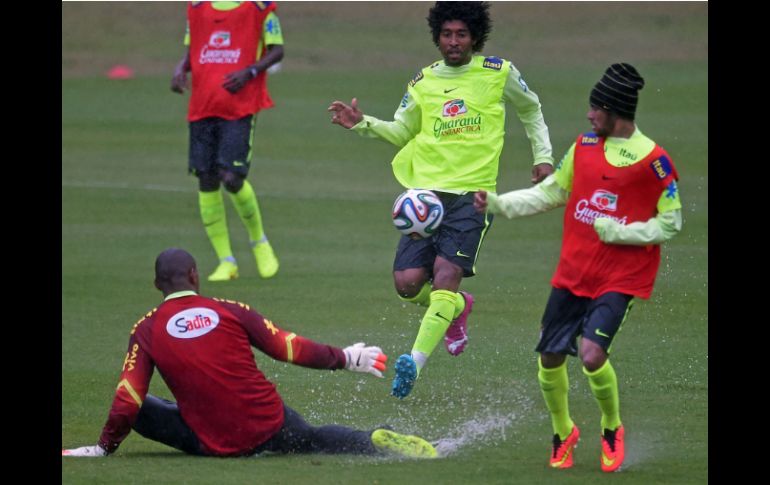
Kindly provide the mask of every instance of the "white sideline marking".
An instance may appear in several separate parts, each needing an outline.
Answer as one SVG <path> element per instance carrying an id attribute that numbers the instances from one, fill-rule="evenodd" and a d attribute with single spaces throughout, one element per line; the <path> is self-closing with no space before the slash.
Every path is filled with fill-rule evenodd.
<path id="1" fill-rule="evenodd" d="M 384 200 L 388 201 L 393 194 L 389 191 L 380 193 L 369 190 L 362 189 L 357 193 L 353 192 L 343 193 L 317 192 L 299 192 L 273 191 L 259 191 L 257 196 L 265 196 L 286 199 L 309 200 L 365 201 L 373 201 L 380 202 Z M 196 194 L 198 189 L 195 183 L 185 187 L 169 185 L 149 184 L 138 184 L 134 185 L 121 182 L 87 181 L 80 181 L 62 180 L 62 187 L 86 188 L 91 189 L 144 190 Z"/>
<path id="2" fill-rule="evenodd" d="M 62 181 L 62 187 L 68 187 L 91 188 L 120 189 L 131 190 L 146 190 L 170 192 L 192 192 L 195 190 L 195 186 L 187 187 L 152 184 L 147 184 L 132 186 L 127 183 L 106 182 L 94 181 L 85 182 L 75 181 Z"/>

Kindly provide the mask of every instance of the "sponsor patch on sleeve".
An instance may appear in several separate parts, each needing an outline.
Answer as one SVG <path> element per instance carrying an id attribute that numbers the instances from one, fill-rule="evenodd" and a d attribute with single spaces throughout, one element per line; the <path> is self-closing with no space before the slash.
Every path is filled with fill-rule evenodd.
<path id="1" fill-rule="evenodd" d="M 501 70 L 503 64 L 503 60 L 501 58 L 492 56 L 493 57 L 486 57 L 483 62 L 482 67 L 495 70 Z"/>
<path id="2" fill-rule="evenodd" d="M 520 75 L 518 79 L 518 81 L 524 92 L 527 92 L 528 90 L 528 86 L 521 75 Z"/>
<path id="3" fill-rule="evenodd" d="M 424 78 L 424 75 L 421 69 L 414 77 L 413 79 L 409 81 L 408 86 L 412 87 L 418 82 Z"/>
<path id="4" fill-rule="evenodd" d="M 651 168 L 657 177 L 662 180 L 669 176 L 672 172 L 672 168 L 670 160 L 665 156 L 661 156 L 660 158 L 653 161 L 650 165 Z"/>

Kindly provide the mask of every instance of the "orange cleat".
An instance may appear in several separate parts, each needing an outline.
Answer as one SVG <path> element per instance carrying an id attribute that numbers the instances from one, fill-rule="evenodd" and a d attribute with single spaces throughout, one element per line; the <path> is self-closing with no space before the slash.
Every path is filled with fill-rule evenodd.
<path id="1" fill-rule="evenodd" d="M 554 434 L 553 441 L 553 449 L 549 464 L 553 468 L 567 469 L 573 466 L 573 451 L 576 447 L 579 439 L 579 430 L 577 426 L 573 424 L 572 430 L 566 439 L 567 440 L 562 441 L 558 434 Z"/>
<path id="2" fill-rule="evenodd" d="M 624 447 L 624 427 L 621 425 L 614 430 L 605 429 L 601 437 L 602 454 L 601 455 L 601 470 L 608 473 L 618 471 L 624 459 L 625 450 Z"/>

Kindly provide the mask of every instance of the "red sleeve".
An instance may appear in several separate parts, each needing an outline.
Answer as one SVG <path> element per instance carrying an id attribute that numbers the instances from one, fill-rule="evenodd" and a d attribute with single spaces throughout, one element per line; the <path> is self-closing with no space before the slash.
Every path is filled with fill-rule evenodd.
<path id="1" fill-rule="evenodd" d="M 332 346 L 318 343 L 312 340 L 282 329 L 258 313 L 250 309 L 248 305 L 228 302 L 226 306 L 238 319 L 248 334 L 250 342 L 253 346 L 277 360 L 288 362 L 305 367 L 320 369 L 339 369 L 345 366 L 346 359 L 342 349 Z"/>
<path id="2" fill-rule="evenodd" d="M 144 321 L 140 321 L 132 330 L 124 363 L 108 418 L 100 436 L 99 444 L 110 453 L 114 452 L 129 433 L 147 393 L 154 368 L 154 364 L 149 355 L 146 348 L 147 339 L 143 337 L 149 332 L 149 324 L 139 325 Z"/>

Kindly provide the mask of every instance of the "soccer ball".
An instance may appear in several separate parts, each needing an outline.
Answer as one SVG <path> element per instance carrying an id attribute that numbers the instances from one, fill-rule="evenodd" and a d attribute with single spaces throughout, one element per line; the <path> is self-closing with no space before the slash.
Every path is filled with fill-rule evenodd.
<path id="1" fill-rule="evenodd" d="M 410 189 L 397 196 L 392 209 L 392 217 L 395 227 L 403 234 L 415 238 L 432 236 L 441 224 L 444 213 L 444 207 L 438 196 L 430 190 L 418 189 Z"/>

